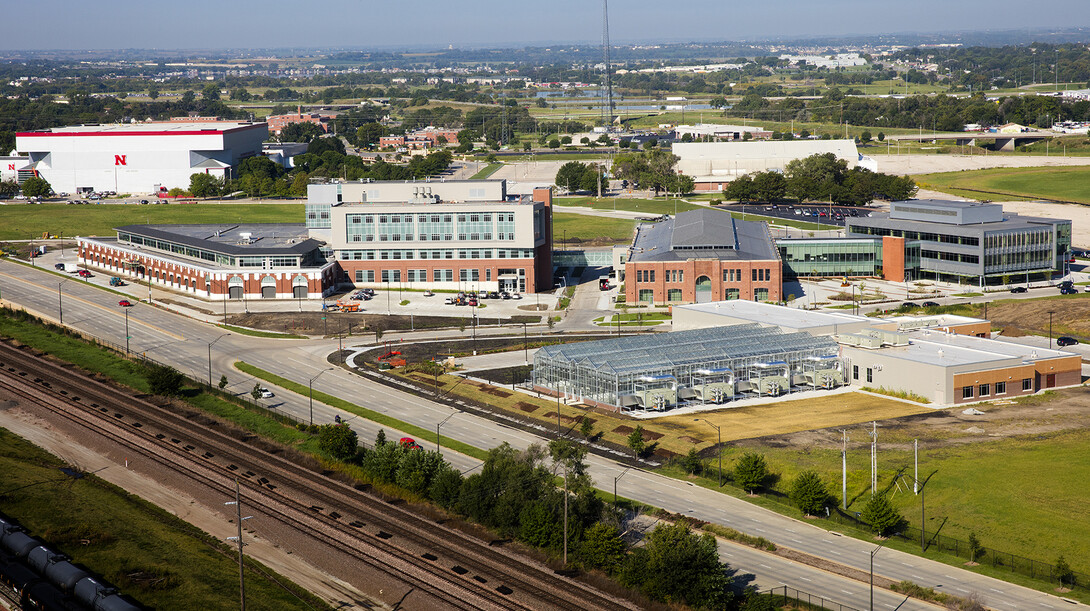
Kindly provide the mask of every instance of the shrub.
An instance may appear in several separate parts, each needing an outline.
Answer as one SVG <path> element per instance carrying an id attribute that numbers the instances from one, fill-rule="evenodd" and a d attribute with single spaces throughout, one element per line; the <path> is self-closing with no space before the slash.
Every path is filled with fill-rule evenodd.
<path id="1" fill-rule="evenodd" d="M 751 452 L 746 452 L 739 460 L 734 469 L 734 481 L 747 492 L 753 492 L 761 487 L 769 474 L 765 460 L 762 454 Z"/>
<path id="2" fill-rule="evenodd" d="M 879 536 L 885 536 L 894 532 L 905 520 L 894 507 L 887 496 L 883 494 L 875 494 L 868 500 L 861 513 L 861 517 L 864 522 L 870 525 Z"/>
<path id="3" fill-rule="evenodd" d="M 803 513 L 809 515 L 817 515 L 826 505 L 829 498 L 829 493 L 824 483 L 816 472 L 812 470 L 806 470 L 799 474 L 794 481 L 790 493 L 790 498 Z"/>

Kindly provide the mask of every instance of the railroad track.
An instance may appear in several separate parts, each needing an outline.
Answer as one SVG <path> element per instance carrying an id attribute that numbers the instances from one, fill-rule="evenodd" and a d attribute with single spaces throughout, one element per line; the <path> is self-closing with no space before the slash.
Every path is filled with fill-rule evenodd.
<path id="1" fill-rule="evenodd" d="M 399 586 L 392 590 L 405 606 L 440 605 L 454 609 L 634 609 L 637 605 L 614 598 L 577 581 L 561 577 L 546 566 L 454 530 L 277 455 L 263 452 L 217 428 L 196 425 L 186 414 L 175 413 L 136 397 L 124 396 L 115 388 L 0 342 L 0 387 L 76 425 L 104 436 L 138 456 L 181 470 L 198 484 L 225 496 L 232 494 L 236 477 L 243 487 L 246 505 L 355 559 Z"/>

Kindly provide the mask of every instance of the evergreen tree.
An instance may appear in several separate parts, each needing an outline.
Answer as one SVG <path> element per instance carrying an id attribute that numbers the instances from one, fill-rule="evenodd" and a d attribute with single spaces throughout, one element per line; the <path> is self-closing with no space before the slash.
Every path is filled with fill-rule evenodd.
<path id="1" fill-rule="evenodd" d="M 767 478 L 769 474 L 767 466 L 763 455 L 753 452 L 746 452 L 739 460 L 734 469 L 734 481 L 747 492 L 752 492 L 759 489 Z"/>
<path id="2" fill-rule="evenodd" d="M 812 470 L 805 470 L 794 480 L 790 494 L 791 499 L 806 515 L 817 515 L 826 505 L 829 499 L 829 493 L 824 483 L 816 472 Z"/>
<path id="3" fill-rule="evenodd" d="M 861 513 L 861 519 L 872 527 L 878 536 L 886 536 L 894 532 L 905 520 L 894 507 L 887 496 L 883 494 L 875 494 L 868 500 Z"/>

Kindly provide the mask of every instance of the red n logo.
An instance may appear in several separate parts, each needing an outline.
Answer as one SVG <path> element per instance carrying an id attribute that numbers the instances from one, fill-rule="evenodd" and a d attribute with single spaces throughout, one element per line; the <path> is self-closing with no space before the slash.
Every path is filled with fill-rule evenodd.
<path id="1" fill-rule="evenodd" d="M 15 170 L 15 164 L 13 163 L 8 165 L 8 170 L 13 171 Z"/>
<path id="2" fill-rule="evenodd" d="M 122 166 L 127 165 L 126 159 L 127 155 L 115 155 L 115 166 Z"/>

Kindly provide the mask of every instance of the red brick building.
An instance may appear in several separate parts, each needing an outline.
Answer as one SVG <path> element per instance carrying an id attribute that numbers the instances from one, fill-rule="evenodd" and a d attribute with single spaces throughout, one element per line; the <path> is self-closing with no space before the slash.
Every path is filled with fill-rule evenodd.
<path id="1" fill-rule="evenodd" d="M 289 124 L 296 123 L 312 123 L 318 126 L 325 132 L 329 131 L 329 121 L 332 117 L 328 115 L 324 115 L 317 113 L 302 113 L 300 106 L 296 113 L 292 113 L 280 115 L 270 115 L 266 120 L 269 130 L 272 134 L 279 135 L 283 128 Z"/>
<path id="2" fill-rule="evenodd" d="M 304 225 L 272 224 L 226 225 L 150 225 L 117 227 L 117 238 L 78 238 L 78 263 L 118 276 L 145 281 L 157 286 L 211 300 L 238 299 L 319 299 L 333 291 L 337 277 L 336 263 L 322 258 L 317 241 L 309 238 Z"/>
<path id="3" fill-rule="evenodd" d="M 681 304 L 737 299 L 760 301 L 782 301 L 782 263 L 766 223 L 736 220 L 727 212 L 709 209 L 684 212 L 669 220 L 639 226 L 625 266 L 625 295 L 627 303 Z"/>

